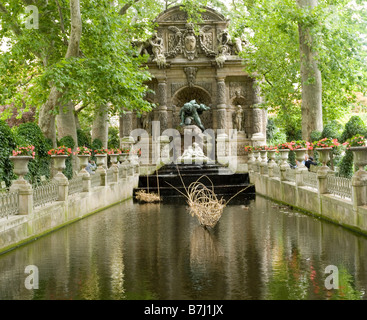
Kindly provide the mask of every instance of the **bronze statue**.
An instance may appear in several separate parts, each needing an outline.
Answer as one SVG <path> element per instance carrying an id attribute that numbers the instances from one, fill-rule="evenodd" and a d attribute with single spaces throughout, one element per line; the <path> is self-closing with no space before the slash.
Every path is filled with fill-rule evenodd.
<path id="1" fill-rule="evenodd" d="M 184 104 L 180 111 L 181 126 L 186 125 L 190 125 L 192 122 L 194 120 L 198 127 L 203 131 L 205 130 L 204 126 L 202 125 L 201 120 L 199 116 L 201 114 L 205 111 L 210 110 L 210 107 L 207 106 L 203 104 L 199 104 L 195 101 L 197 100 L 193 100 L 189 102 Z"/>

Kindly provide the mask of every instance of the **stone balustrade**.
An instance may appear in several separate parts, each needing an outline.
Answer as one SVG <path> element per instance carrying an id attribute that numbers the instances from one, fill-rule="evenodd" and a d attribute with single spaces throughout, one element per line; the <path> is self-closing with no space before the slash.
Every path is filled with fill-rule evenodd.
<path id="1" fill-rule="evenodd" d="M 367 234 L 367 173 L 364 168 L 367 164 L 367 148 L 353 148 L 354 154 L 358 153 L 355 157 L 355 165 L 359 168 L 350 179 L 336 176 L 333 171 L 325 165 L 318 167 L 316 172 L 311 172 L 304 168 L 300 168 L 292 169 L 286 159 L 286 151 L 283 151 L 282 162 L 270 165 L 259 162 L 255 154 L 255 157 L 249 156 L 248 169 L 249 167 L 250 182 L 255 184 L 256 193 L 267 197 L 273 200 L 283 203 L 328 220 L 360 232 Z M 268 165 L 268 170 L 264 167 Z M 360 155 L 364 152 L 364 156 Z"/>
<path id="2" fill-rule="evenodd" d="M 126 182 L 128 177 L 135 177 L 139 176 L 139 162 L 135 159 L 132 161 L 127 160 L 122 163 L 118 163 L 114 164 L 108 169 L 100 167 L 91 175 L 83 168 L 76 177 L 69 180 L 62 173 L 50 181 L 46 181 L 36 186 L 32 186 L 22 178 L 22 186 L 27 186 L 27 192 L 24 192 L 23 189 L 18 187 L 18 180 L 14 181 L 8 192 L 5 188 L 0 194 L 0 218 L 2 218 L 20 214 L 25 215 L 32 213 L 34 209 L 38 208 L 57 201 L 67 201 L 70 196 L 80 193 L 89 192 L 96 187 L 107 186 L 111 184 L 122 182 Z M 30 203 L 33 205 L 24 205 L 24 203 Z M 20 207 L 24 209 L 20 213 Z"/>

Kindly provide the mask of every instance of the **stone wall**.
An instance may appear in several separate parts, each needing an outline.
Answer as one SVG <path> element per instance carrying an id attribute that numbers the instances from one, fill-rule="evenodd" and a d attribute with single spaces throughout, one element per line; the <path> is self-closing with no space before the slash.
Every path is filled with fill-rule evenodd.
<path id="1" fill-rule="evenodd" d="M 304 212 L 314 215 L 320 218 L 325 219 L 342 226 L 358 232 L 367 235 L 367 205 L 355 206 L 352 199 L 344 199 L 332 194 L 327 193 L 321 194 L 317 188 L 312 188 L 305 186 L 298 186 L 295 181 L 282 181 L 280 177 L 271 177 L 250 170 L 250 182 L 255 185 L 256 193 L 276 201 L 290 206 L 299 209 Z"/>
<path id="2" fill-rule="evenodd" d="M 138 186 L 139 174 L 134 174 L 121 179 L 117 182 L 113 182 L 109 183 L 105 186 L 97 186 L 92 188 L 87 192 L 82 192 L 69 195 L 65 201 L 58 201 L 47 204 L 44 206 L 35 208 L 32 213 L 25 215 L 11 215 L 6 218 L 0 219 L 0 254 L 55 230 L 97 212 L 107 208 L 132 197 L 133 193 L 133 188 Z"/>

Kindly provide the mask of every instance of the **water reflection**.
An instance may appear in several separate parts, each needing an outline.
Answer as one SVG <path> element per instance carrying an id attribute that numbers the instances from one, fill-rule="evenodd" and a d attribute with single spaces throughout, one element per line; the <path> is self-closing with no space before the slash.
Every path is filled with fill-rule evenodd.
<path id="1" fill-rule="evenodd" d="M 367 238 L 354 234 L 339 227 L 302 214 L 257 196 L 256 201 L 248 201 L 227 207 L 215 229 L 208 231 L 199 226 L 197 220 L 190 216 L 184 204 L 147 204 L 141 205 L 127 202 L 82 220 L 27 245 L 0 256 L 0 299 L 230 299 L 366 299 L 365 290 L 367 283 L 366 259 L 367 253 Z M 39 290 L 27 290 L 24 285 L 26 275 L 23 269 L 30 264 L 39 267 Z M 325 289 L 325 268 L 329 265 L 335 265 L 339 271 L 339 290 L 329 290 Z"/>

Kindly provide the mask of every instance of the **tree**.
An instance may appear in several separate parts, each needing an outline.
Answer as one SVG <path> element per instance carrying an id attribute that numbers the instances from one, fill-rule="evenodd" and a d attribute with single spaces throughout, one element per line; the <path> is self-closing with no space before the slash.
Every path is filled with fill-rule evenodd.
<path id="1" fill-rule="evenodd" d="M 245 70 L 259 78 L 265 98 L 264 106 L 277 113 L 277 125 L 285 127 L 302 127 L 304 139 L 309 140 L 312 131 L 322 131 L 320 120 L 326 123 L 339 117 L 344 112 L 348 111 L 355 99 L 355 93 L 366 91 L 366 61 L 365 38 L 361 37 L 366 21 L 366 5 L 362 6 L 362 1 L 302 0 L 248 0 L 234 2 L 232 35 L 242 37 L 246 44 L 241 56 L 246 60 Z M 322 100 L 322 112 L 320 106 Z"/>

